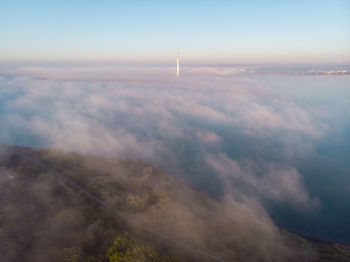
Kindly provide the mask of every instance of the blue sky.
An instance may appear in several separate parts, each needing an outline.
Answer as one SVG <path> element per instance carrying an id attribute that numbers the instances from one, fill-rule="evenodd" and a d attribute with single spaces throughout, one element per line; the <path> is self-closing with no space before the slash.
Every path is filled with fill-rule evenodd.
<path id="1" fill-rule="evenodd" d="M 192 1 L 188 0 L 166 1 L 104 0 L 106 1 L 76 0 L 45 1 L 41 0 L 0 0 L 0 61 L 110 61 L 119 62 L 130 61 L 153 62 L 173 62 L 177 46 L 181 50 L 184 62 L 221 63 L 350 63 L 350 1 L 343 0 L 315 1 L 226 1 L 210 0 Z"/>

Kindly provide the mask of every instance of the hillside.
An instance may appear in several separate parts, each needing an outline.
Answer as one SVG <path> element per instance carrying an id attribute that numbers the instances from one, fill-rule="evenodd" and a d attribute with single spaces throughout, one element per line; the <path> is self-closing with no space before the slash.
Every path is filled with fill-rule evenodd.
<path id="1" fill-rule="evenodd" d="M 312 241 L 276 228 L 263 214 L 252 214 L 240 204 L 214 200 L 176 180 L 161 169 L 140 161 L 62 152 L 55 150 L 47 150 L 9 146 L 0 146 L 0 262 L 20 261 L 59 261 L 70 262 L 87 261 L 91 262 L 104 261 L 250 261 L 350 261 L 350 252 L 347 246 L 336 244 Z"/>

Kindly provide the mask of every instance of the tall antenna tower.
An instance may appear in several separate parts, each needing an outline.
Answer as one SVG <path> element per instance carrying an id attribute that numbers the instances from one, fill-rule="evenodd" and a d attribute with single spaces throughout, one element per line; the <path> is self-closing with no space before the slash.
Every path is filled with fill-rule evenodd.
<path id="1" fill-rule="evenodd" d="M 179 54 L 179 50 L 177 47 L 177 56 L 176 60 L 177 66 L 176 76 L 179 76 L 180 74 L 180 59 Z"/>

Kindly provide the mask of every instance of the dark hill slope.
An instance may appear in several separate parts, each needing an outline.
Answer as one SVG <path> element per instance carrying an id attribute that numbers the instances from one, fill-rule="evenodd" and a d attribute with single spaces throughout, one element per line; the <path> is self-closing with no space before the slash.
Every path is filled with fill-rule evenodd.
<path id="1" fill-rule="evenodd" d="M 128 159 L 82 155 L 51 150 L 2 146 L 0 160 L 0 261 L 91 261 L 276 261 L 346 261 L 350 256 L 346 247 L 339 245 L 312 242 L 288 232 L 282 232 L 274 226 L 265 213 L 258 207 L 250 208 L 256 204 L 226 200 L 225 203 L 214 200 L 190 188 L 174 179 L 161 169 L 140 161 Z"/>

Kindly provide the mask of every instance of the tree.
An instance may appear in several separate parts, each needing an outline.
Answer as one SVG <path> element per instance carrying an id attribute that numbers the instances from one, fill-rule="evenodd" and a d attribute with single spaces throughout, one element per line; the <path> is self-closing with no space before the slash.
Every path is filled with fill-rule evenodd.
<path id="1" fill-rule="evenodd" d="M 130 237 L 128 233 L 117 236 L 113 243 L 112 247 L 107 251 L 107 258 L 109 262 L 178 262 L 179 260 L 175 258 L 166 256 L 160 256 L 156 250 L 151 247 L 138 244 Z"/>

